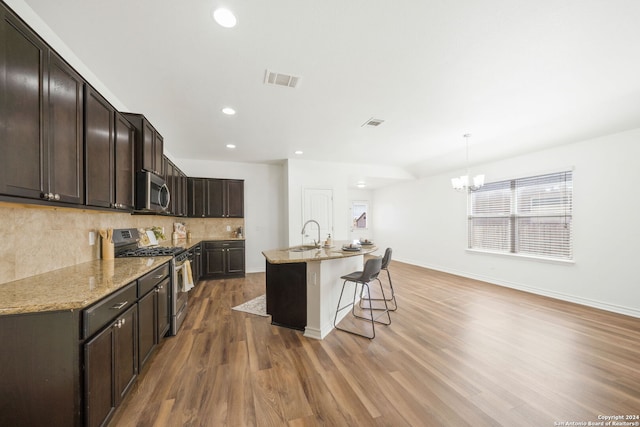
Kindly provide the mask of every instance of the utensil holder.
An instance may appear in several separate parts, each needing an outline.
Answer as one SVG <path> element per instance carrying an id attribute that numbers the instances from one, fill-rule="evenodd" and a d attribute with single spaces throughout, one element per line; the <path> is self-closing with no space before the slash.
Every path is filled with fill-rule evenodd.
<path id="1" fill-rule="evenodd" d="M 113 242 L 111 242 L 105 239 L 102 239 L 102 259 L 114 259 L 114 246 Z"/>

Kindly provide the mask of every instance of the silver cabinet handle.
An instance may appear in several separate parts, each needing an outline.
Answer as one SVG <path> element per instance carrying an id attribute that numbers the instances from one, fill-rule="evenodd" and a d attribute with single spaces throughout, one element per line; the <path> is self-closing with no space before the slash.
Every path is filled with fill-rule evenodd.
<path id="1" fill-rule="evenodd" d="M 61 198 L 59 194 L 56 193 L 54 196 L 55 201 L 56 200 L 60 200 L 60 198 Z"/>
<path id="2" fill-rule="evenodd" d="M 111 307 L 111 309 L 119 310 L 126 306 L 128 303 L 128 301 L 123 301 L 125 302 L 121 302 Z"/>
<path id="3" fill-rule="evenodd" d="M 153 277 L 156 279 L 159 279 L 165 277 L 163 276 L 165 275 L 161 274 Z"/>

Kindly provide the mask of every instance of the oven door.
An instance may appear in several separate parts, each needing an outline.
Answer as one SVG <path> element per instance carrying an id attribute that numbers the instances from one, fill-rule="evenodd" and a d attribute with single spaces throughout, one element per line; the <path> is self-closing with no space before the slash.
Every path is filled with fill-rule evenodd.
<path id="1" fill-rule="evenodd" d="M 188 285 L 187 278 L 187 268 L 186 263 L 182 262 L 174 264 L 172 302 L 172 318 L 170 335 L 176 335 L 187 313 L 188 298 L 186 290 Z"/>

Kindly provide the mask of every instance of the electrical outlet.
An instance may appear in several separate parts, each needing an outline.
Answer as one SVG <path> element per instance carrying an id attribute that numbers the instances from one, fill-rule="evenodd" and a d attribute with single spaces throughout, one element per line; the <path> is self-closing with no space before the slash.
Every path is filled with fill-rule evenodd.
<path id="1" fill-rule="evenodd" d="M 90 231 L 89 234 L 89 245 L 95 245 L 96 241 L 96 235 L 95 231 Z"/>
<path id="2" fill-rule="evenodd" d="M 231 231 L 231 226 L 227 225 L 226 227 L 226 231 Z"/>

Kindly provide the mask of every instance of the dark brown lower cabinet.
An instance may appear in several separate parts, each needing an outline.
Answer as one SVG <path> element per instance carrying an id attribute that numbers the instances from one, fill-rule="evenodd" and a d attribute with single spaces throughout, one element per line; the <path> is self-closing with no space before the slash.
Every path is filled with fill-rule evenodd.
<path id="1" fill-rule="evenodd" d="M 230 241 L 206 241 L 202 243 L 203 247 L 202 272 L 203 276 L 209 278 L 240 277 L 245 276 L 245 241 L 232 240 Z"/>
<path id="2" fill-rule="evenodd" d="M 85 363 L 85 418 L 87 426 L 100 426 L 105 425 L 126 393 L 137 377 L 138 371 L 138 306 L 134 304 L 100 333 L 84 345 Z"/>
<path id="3" fill-rule="evenodd" d="M 169 294 L 170 279 L 167 277 L 159 283 L 150 291 L 138 300 L 139 330 L 139 365 L 140 371 L 153 352 L 155 347 L 168 332 L 170 325 L 170 307 L 168 298 Z"/>
<path id="4" fill-rule="evenodd" d="M 152 353 L 157 343 L 157 313 L 158 297 L 156 291 L 152 290 L 144 296 L 139 299 L 138 304 L 139 326 L 139 353 L 140 367 L 142 367 Z"/>
<path id="5" fill-rule="evenodd" d="M 192 266 L 192 272 L 193 278 L 195 285 L 201 279 L 202 275 L 202 245 L 198 244 L 192 248 L 194 255 L 194 260 Z"/>
<path id="6" fill-rule="evenodd" d="M 41 312 L 10 315 L 0 315 L 0 426 L 99 426 L 107 424 L 140 372 L 140 356 L 161 339 L 169 331 L 171 275 L 169 263 L 166 263 L 81 310 Z M 150 336 L 144 335 L 145 328 L 151 332 Z M 139 289 L 146 290 L 147 294 L 138 293 Z M 140 346 L 145 347 L 145 351 L 139 351 Z"/>
<path id="7" fill-rule="evenodd" d="M 78 310 L 22 314 L 0 316 L 0 426 L 83 426 L 81 404 L 81 366 L 80 323 Z"/>

